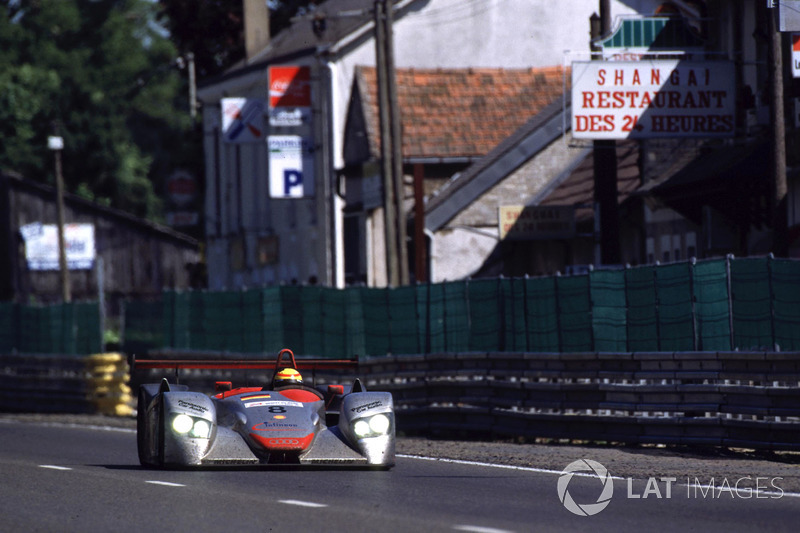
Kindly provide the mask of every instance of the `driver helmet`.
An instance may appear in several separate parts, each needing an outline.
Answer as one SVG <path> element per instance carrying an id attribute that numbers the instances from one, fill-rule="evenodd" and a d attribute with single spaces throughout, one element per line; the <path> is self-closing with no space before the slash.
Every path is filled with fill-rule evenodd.
<path id="1" fill-rule="evenodd" d="M 277 372 L 274 378 L 274 384 L 279 385 L 302 384 L 302 376 L 296 369 L 292 368 L 285 368 Z"/>

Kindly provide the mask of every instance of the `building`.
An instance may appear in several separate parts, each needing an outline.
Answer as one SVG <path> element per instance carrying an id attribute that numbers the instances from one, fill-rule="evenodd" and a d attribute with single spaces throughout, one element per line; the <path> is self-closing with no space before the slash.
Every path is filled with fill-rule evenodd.
<path id="1" fill-rule="evenodd" d="M 329 286 L 343 286 L 346 280 L 345 235 L 350 232 L 341 195 L 345 126 L 356 67 L 376 65 L 372 0 L 328 0 L 264 45 L 248 44 L 248 60 L 222 76 L 200 87 L 197 94 L 203 105 L 206 169 L 205 214 L 209 287 L 213 289 L 244 287 L 282 283 L 319 283 Z M 588 50 L 588 26 L 590 17 L 597 9 L 597 0 L 570 0 L 568 12 L 559 3 L 546 0 L 507 0 L 503 2 L 482 2 L 455 0 L 400 0 L 393 3 L 395 64 L 398 68 L 433 69 L 529 69 L 563 64 L 565 50 Z M 635 14 L 637 5 L 656 7 L 657 2 L 612 1 L 615 14 Z M 258 12 L 258 2 L 246 2 L 246 24 L 266 26 L 265 14 Z M 282 100 L 296 89 L 306 95 L 300 105 Z M 254 122 L 255 136 L 235 115 Z M 247 102 L 253 114 L 242 113 Z M 377 258 L 376 271 L 382 268 Z"/>
<path id="2" fill-rule="evenodd" d="M 724 135 L 709 135 L 700 125 L 687 131 L 614 141 L 619 227 L 620 259 L 616 266 L 711 257 L 732 253 L 739 256 L 764 254 L 774 250 L 770 202 L 770 158 L 771 133 L 768 59 L 759 25 L 765 26 L 766 10 L 745 1 L 720 4 L 665 2 L 655 8 L 656 17 L 619 17 L 612 31 L 596 40 L 607 56 L 600 66 L 610 72 L 650 65 L 651 60 L 681 57 L 674 69 L 701 68 L 710 72 L 721 67 L 727 78 L 722 80 L 729 131 Z M 413 248 L 426 254 L 428 280 L 437 281 L 474 276 L 513 276 L 585 271 L 590 265 L 602 266 L 596 213 L 594 143 L 573 133 L 571 94 L 565 94 L 562 103 L 540 111 L 481 158 L 452 175 L 445 185 L 431 192 L 426 186 L 423 215 L 426 246 Z M 796 236 L 796 196 L 792 170 L 792 130 L 787 133 L 789 154 L 787 213 L 790 240 Z M 569 230 L 548 235 L 559 215 Z M 414 132 L 419 117 L 409 117 L 404 130 Z M 521 221 L 504 230 L 502 216 Z M 446 109 L 429 122 L 443 124 Z M 476 121 L 462 129 L 482 133 Z M 404 149 L 404 161 L 409 164 L 414 151 Z M 645 109 L 642 120 L 655 113 Z M 375 126 L 363 128 L 368 136 Z M 419 86 L 398 91 L 418 91 Z M 414 210 L 414 225 L 420 213 Z"/>
<path id="3" fill-rule="evenodd" d="M 203 285 L 199 245 L 196 240 L 171 229 L 89 201 L 71 194 L 64 194 L 65 227 L 74 226 L 77 235 L 67 243 L 68 258 L 72 264 L 69 273 L 71 300 L 105 301 L 108 316 L 119 317 L 123 299 L 143 299 L 159 297 L 164 289 L 186 289 Z M 51 303 L 60 302 L 62 298 L 61 274 L 57 264 L 58 252 L 55 238 L 46 242 L 48 230 L 54 230 L 57 223 L 56 194 L 54 188 L 5 172 L 0 175 L 0 268 L 0 301 Z"/>

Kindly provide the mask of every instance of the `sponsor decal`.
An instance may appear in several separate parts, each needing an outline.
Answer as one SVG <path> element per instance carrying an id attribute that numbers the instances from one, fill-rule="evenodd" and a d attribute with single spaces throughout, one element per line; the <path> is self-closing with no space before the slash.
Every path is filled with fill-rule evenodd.
<path id="1" fill-rule="evenodd" d="M 202 406 L 183 400 L 178 400 L 178 406 L 184 408 L 189 409 L 200 412 L 205 413 L 209 408 Z"/>
<path id="2" fill-rule="evenodd" d="M 285 412 L 285 410 L 276 410 L 272 408 L 283 407 L 287 406 L 290 407 L 301 407 L 304 405 L 300 402 L 289 401 L 275 400 L 270 400 L 268 401 L 258 401 L 249 403 L 245 403 L 245 408 L 258 407 L 263 407 L 265 406 L 270 407 L 270 412 Z"/>
<path id="3" fill-rule="evenodd" d="M 272 395 L 268 394 L 256 394 L 258 395 L 253 395 L 239 398 L 244 402 L 245 401 L 258 400 L 270 399 Z"/>
<path id="4" fill-rule="evenodd" d="M 361 413 L 368 410 L 378 407 L 380 407 L 383 405 L 382 401 L 375 401 L 364 405 L 358 406 L 351 408 L 351 412 L 357 413 Z"/>
<path id="5" fill-rule="evenodd" d="M 263 422 L 253 426 L 252 429 L 254 431 L 279 431 L 283 430 L 290 431 L 294 431 L 298 430 L 298 425 L 293 423 L 279 422 Z"/>

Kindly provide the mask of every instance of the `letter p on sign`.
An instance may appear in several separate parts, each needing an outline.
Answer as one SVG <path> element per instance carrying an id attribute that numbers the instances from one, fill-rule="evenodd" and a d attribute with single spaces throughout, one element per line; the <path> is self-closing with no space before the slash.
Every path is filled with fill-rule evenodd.
<path id="1" fill-rule="evenodd" d="M 269 152 L 269 179 L 270 197 L 275 198 L 299 198 L 313 195 L 313 155 L 303 147 L 307 144 L 302 137 L 293 135 L 282 135 L 278 136 L 270 136 L 268 140 Z"/>
<path id="2" fill-rule="evenodd" d="M 283 196 L 302 196 L 303 180 L 303 176 L 301 170 L 291 170 L 288 169 L 284 170 L 283 191 Z M 299 187 L 299 194 L 294 193 Z"/>

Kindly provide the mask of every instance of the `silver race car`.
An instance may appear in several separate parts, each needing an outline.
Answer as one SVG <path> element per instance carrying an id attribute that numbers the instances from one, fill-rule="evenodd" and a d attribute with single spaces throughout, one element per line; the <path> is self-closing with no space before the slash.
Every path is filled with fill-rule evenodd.
<path id="1" fill-rule="evenodd" d="M 165 377 L 161 384 L 141 384 L 138 395 L 137 438 L 139 460 L 142 465 L 158 467 L 180 467 L 260 464 L 349 465 L 388 469 L 395 463 L 395 422 L 392 395 L 387 392 L 367 392 L 358 378 L 350 386 L 337 385 L 315 388 L 303 384 L 300 370 L 355 365 L 354 361 L 296 360 L 291 350 L 283 349 L 274 362 L 246 361 L 134 360 L 134 368 L 160 368 L 177 370 L 184 368 L 221 369 L 274 369 L 273 383 L 269 386 L 234 388 L 230 382 L 217 382 L 214 394 L 189 391 L 186 385 L 171 384 Z"/>

